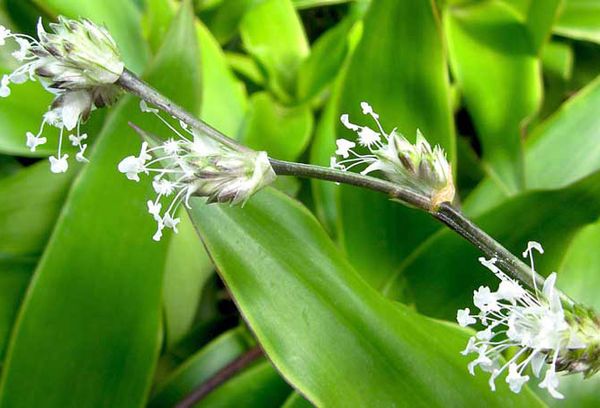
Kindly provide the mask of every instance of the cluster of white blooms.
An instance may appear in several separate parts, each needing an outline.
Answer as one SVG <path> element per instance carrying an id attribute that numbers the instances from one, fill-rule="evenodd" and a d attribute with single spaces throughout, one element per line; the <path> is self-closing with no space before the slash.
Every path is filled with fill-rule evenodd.
<path id="1" fill-rule="evenodd" d="M 243 204 L 256 192 L 273 181 L 275 177 L 266 152 L 239 152 L 226 147 L 198 134 L 183 123 L 179 123 L 186 136 L 158 114 L 157 110 L 149 107 L 143 100 L 139 105 L 143 111 L 155 114 L 176 134 L 177 138 L 171 138 L 149 149 L 148 144 L 145 140 L 138 156 L 128 156 L 119 163 L 118 168 L 129 180 L 140 181 L 139 174 L 153 174 L 152 186 L 156 194 L 155 199 L 147 202 L 148 211 L 157 223 L 157 230 L 153 238 L 156 242 L 161 239 L 163 228 L 170 228 L 177 232 L 177 226 L 180 220 L 175 215 L 182 202 L 189 207 L 189 198 L 193 195 L 207 197 L 209 202 L 227 202 L 233 204 Z M 167 198 L 169 203 L 161 215 L 163 198 Z"/>
<path id="2" fill-rule="evenodd" d="M 468 365 L 469 372 L 474 375 L 474 369 L 478 366 L 483 370 L 491 373 L 490 386 L 495 391 L 495 379 L 507 369 L 508 373 L 505 379 L 512 391 L 518 393 L 530 377 L 525 372 L 529 365 L 533 374 L 538 378 L 545 367 L 545 374 L 538 386 L 546 389 L 555 398 L 562 399 L 563 395 L 557 391 L 559 380 L 557 373 L 561 367 L 561 357 L 573 351 L 584 349 L 588 346 L 586 338 L 576 325 L 569 323 L 558 292 L 555 288 L 556 273 L 549 275 L 540 292 L 536 286 L 532 292 L 526 290 L 517 282 L 509 277 L 497 267 L 495 258 L 490 259 L 480 258 L 480 262 L 500 279 L 500 285 L 496 291 L 491 291 L 489 287 L 482 286 L 474 292 L 473 303 L 479 310 L 478 314 L 472 315 L 469 308 L 457 311 L 457 322 L 464 327 L 472 325 L 478 322 L 485 328 L 471 337 L 463 354 L 477 353 L 477 358 Z M 532 270 L 534 270 L 533 250 L 543 253 L 541 245 L 536 242 L 530 242 L 523 256 L 531 259 Z M 504 351 L 513 347 L 517 350 L 505 364 L 500 363 Z"/>
<path id="3" fill-rule="evenodd" d="M 365 149 L 369 152 L 362 154 L 358 149 L 355 142 L 341 138 L 336 141 L 337 149 L 335 153 L 342 159 L 333 156 L 330 164 L 333 169 L 349 170 L 358 166 L 366 166 L 360 173 L 366 175 L 375 171 L 380 171 L 390 180 L 431 198 L 433 208 L 443 202 L 449 202 L 453 200 L 455 193 L 451 167 L 442 148 L 437 144 L 433 149 L 418 129 L 416 143 L 412 144 L 394 128 L 389 134 L 385 132 L 379 120 L 379 116 L 367 102 L 361 102 L 362 113 L 371 116 L 377 126 L 377 130 L 350 122 L 348 114 L 342 114 L 341 121 L 346 128 L 356 132 L 358 136 L 357 140 L 360 148 Z"/>
<path id="4" fill-rule="evenodd" d="M 47 142 L 47 138 L 42 135 L 46 124 L 59 129 L 58 155 L 50 157 L 51 171 L 55 173 L 65 172 L 68 168 L 68 155 L 62 151 L 64 132 L 77 131 L 69 136 L 72 145 L 78 148 L 76 161 L 87 161 L 84 156 L 87 146 L 83 141 L 87 138 L 87 134 L 80 134 L 79 125 L 87 120 L 92 110 L 114 103 L 119 93 L 119 89 L 115 84 L 124 69 L 124 65 L 119 55 L 116 44 L 106 29 L 98 26 L 85 19 L 79 21 L 58 17 L 58 23 L 50 24 L 51 32 L 46 32 L 40 19 L 37 26 L 37 39 L 24 34 L 13 33 L 5 27 L 0 26 L 0 46 L 5 45 L 7 39 L 13 39 L 19 48 L 11 54 L 21 65 L 11 73 L 4 75 L 0 81 L 0 97 L 7 97 L 11 94 L 10 83 L 19 84 L 29 80 L 39 79 L 43 86 L 56 97 L 45 114 L 38 133 L 26 132 L 26 145 L 34 152 L 38 146 Z"/>

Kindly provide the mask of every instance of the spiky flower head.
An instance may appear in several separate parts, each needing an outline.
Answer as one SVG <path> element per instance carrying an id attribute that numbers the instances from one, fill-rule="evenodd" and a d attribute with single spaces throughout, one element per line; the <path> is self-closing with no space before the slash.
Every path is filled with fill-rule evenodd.
<path id="1" fill-rule="evenodd" d="M 183 133 L 164 121 L 176 134 L 176 138 L 171 138 L 152 147 L 144 140 L 140 153 L 136 156 L 128 156 L 119 163 L 118 168 L 129 180 L 140 181 L 139 174 L 153 175 L 152 185 L 157 197 L 147 202 L 148 211 L 157 223 L 157 231 L 152 239 L 161 240 L 163 228 L 172 228 L 176 233 L 179 220 L 176 216 L 178 209 L 183 202 L 189 209 L 189 200 L 192 195 L 206 197 L 209 203 L 217 202 L 243 205 L 249 198 L 262 188 L 274 181 L 276 177 L 265 152 L 244 151 L 240 152 L 219 144 L 195 132 L 184 124 L 180 123 Z M 157 111 L 141 102 L 142 110 L 156 114 L 160 118 Z"/>
<path id="2" fill-rule="evenodd" d="M 44 117 L 37 135 L 28 131 L 26 144 L 33 151 L 40 145 L 46 143 L 47 139 L 42 133 L 46 124 L 60 128 L 58 155 L 50 157 L 51 170 L 56 173 L 65 172 L 68 167 L 68 155 L 61 152 L 64 130 L 69 132 L 76 129 L 78 133 L 68 136 L 73 145 L 80 149 L 75 158 L 79 161 L 86 161 L 84 155 L 87 145 L 81 142 L 87 137 L 79 133 L 79 125 L 87 120 L 92 110 L 114 103 L 119 94 L 119 88 L 115 84 L 125 68 L 120 56 L 116 44 L 106 29 L 96 25 L 87 19 L 75 20 L 59 17 L 57 23 L 49 24 L 51 32 L 46 32 L 40 18 L 37 27 L 37 39 L 24 34 L 12 33 L 4 27 L 0 25 L 0 46 L 5 45 L 7 39 L 15 40 L 19 48 L 11 54 L 21 64 L 12 73 L 4 75 L 0 81 L 0 97 L 7 97 L 11 94 L 10 83 L 20 84 L 28 80 L 39 80 L 45 88 L 56 96 Z"/>
<path id="3" fill-rule="evenodd" d="M 496 292 L 483 285 L 474 292 L 473 300 L 480 313 L 472 314 L 469 308 L 457 311 L 457 322 L 464 327 L 479 323 L 484 328 L 471 337 L 462 355 L 474 353 L 478 356 L 467 366 L 472 375 L 477 366 L 491 374 L 489 382 L 491 389 L 495 390 L 495 379 L 508 370 L 505 380 L 513 392 L 518 393 L 530 378 L 528 368 L 535 377 L 544 376 L 538 386 L 547 390 L 552 397 L 559 399 L 565 398 L 558 390 L 560 371 L 575 373 L 583 372 L 587 377 L 600 369 L 600 322 L 592 311 L 570 302 L 564 304 L 555 286 L 556 273 L 549 274 L 540 291 L 535 285 L 532 291 L 527 290 L 497 267 L 495 258 L 488 259 L 480 258 L 480 262 L 500 279 L 500 284 Z M 543 252 L 541 244 L 531 241 L 523 255 L 529 257 L 534 272 L 533 251 Z M 502 353 L 508 350 L 515 350 L 506 364 L 501 362 Z"/>
<path id="4" fill-rule="evenodd" d="M 342 114 L 341 119 L 342 124 L 347 128 L 357 133 L 358 148 L 356 142 L 341 138 L 336 141 L 337 149 L 335 153 L 342 158 L 331 157 L 331 167 L 343 170 L 349 170 L 355 167 L 364 167 L 360 174 L 366 175 L 375 171 L 381 171 L 385 177 L 392 181 L 430 198 L 433 209 L 443 202 L 452 202 L 455 192 L 451 167 L 442 148 L 438 145 L 432 148 L 420 131 L 417 130 L 416 142 L 412 144 L 394 129 L 387 134 L 379 121 L 379 116 L 367 102 L 361 102 L 362 114 L 371 116 L 377 126 L 377 130 L 350 122 L 349 114 Z M 358 150 L 367 148 L 368 152 L 363 154 Z"/>

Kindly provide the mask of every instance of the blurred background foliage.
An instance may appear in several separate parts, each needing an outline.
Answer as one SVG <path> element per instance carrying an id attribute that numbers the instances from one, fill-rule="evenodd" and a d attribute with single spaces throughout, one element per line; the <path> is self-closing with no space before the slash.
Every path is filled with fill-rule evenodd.
<path id="1" fill-rule="evenodd" d="M 119 159 L 135 151 L 140 142 L 126 124 L 130 120 L 148 130 L 168 136 L 159 123 L 141 114 L 134 99 L 125 97 L 116 107 L 95 113 L 84 129 L 95 139 L 90 165 L 71 168 L 66 175 L 52 175 L 45 160 L 56 148 L 51 142 L 32 154 L 24 145 L 25 132 L 36 128 L 51 98 L 37 83 L 15 86 L 11 97 L 0 102 L 0 407 L 94 407 L 172 406 L 214 378 L 215 374 L 260 343 L 266 354 L 209 393 L 196 406 L 308 406 L 312 404 L 332 406 L 530 406 L 544 404 L 528 390 L 515 397 L 504 388 L 492 394 L 485 378 L 467 376 L 466 359 L 459 355 L 467 334 L 449 323 L 479 285 L 495 282 L 477 263 L 477 251 L 426 215 L 389 201 L 381 195 L 324 182 L 282 178 L 241 209 L 195 203 L 189 217 L 184 212 L 180 233 L 158 243 L 151 242 L 152 222 L 144 211 L 149 185 L 128 183 L 115 171 Z M 483 228 L 517 254 L 530 239 L 541 242 L 546 250 L 537 267 L 544 275 L 557 270 L 559 286 L 572 297 L 600 310 L 600 114 L 600 3 L 596 0 L 199 0 L 185 6 L 174 0 L 3 0 L 0 22 L 16 31 L 33 32 L 37 18 L 87 17 L 110 28 L 129 67 L 177 102 L 223 132 L 276 158 L 328 165 L 338 137 L 351 137 L 337 120 L 342 112 L 359 119 L 359 102 L 370 101 L 387 129 L 395 127 L 411 139 L 419 127 L 430 141 L 444 146 L 455 169 L 459 206 Z M 600 406 L 599 381 L 563 378 L 565 401 L 544 401 L 551 406 Z M 13 66 L 8 53 L 2 49 L 0 68 L 5 72 Z"/>

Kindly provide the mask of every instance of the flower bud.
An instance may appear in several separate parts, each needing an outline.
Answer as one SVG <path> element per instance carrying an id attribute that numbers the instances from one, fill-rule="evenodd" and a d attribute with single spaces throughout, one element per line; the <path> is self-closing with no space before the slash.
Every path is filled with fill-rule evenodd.
<path id="1" fill-rule="evenodd" d="M 158 229 L 154 236 L 154 240 L 160 240 L 164 228 L 172 228 L 176 233 L 179 219 L 175 217 L 179 207 L 183 202 L 189 209 L 189 198 L 193 195 L 206 197 L 208 203 L 218 202 L 243 205 L 252 195 L 275 180 L 276 176 L 271 166 L 266 152 L 236 151 L 195 133 L 182 123 L 182 130 L 192 136 L 191 140 L 169 124 L 170 129 L 175 131 L 177 137 L 160 142 L 149 148 L 148 142 L 144 141 L 139 155 L 126 157 L 119 164 L 117 168 L 131 180 L 140 181 L 139 174 L 154 174 L 152 183 L 156 198 L 147 202 L 149 212 L 157 223 Z M 140 104 L 143 110 L 159 116 L 155 109 L 148 108 L 144 102 Z M 164 197 L 170 201 L 162 215 Z M 140 131 L 144 137 L 149 137 Z"/>
<path id="2" fill-rule="evenodd" d="M 558 390 L 560 372 L 583 373 L 587 378 L 600 369 L 600 321 L 594 312 L 577 304 L 561 301 L 560 294 L 555 287 L 556 273 L 550 274 L 541 289 L 526 290 L 497 267 L 495 258 L 490 259 L 480 258 L 480 262 L 497 276 L 501 282 L 497 291 L 491 291 L 488 287 L 482 286 L 474 292 L 473 300 L 480 313 L 472 315 L 469 308 L 457 311 L 458 324 L 464 327 L 479 323 L 486 329 L 477 332 L 469 341 L 463 355 L 477 353 L 477 358 L 467 365 L 472 376 L 476 367 L 491 373 L 489 382 L 491 389 L 495 391 L 495 379 L 508 369 L 505 380 L 513 392 L 520 392 L 521 388 L 530 379 L 527 369 L 536 377 L 544 376 L 537 386 L 545 389 L 556 399 L 565 398 Z M 523 255 L 530 257 L 533 272 L 533 250 L 543 253 L 542 245 L 531 241 Z M 502 352 L 514 349 L 507 363 L 501 362 Z"/>
<path id="3" fill-rule="evenodd" d="M 455 194 L 451 168 L 441 147 L 436 145 L 433 149 L 418 129 L 415 144 L 410 143 L 405 137 L 397 133 L 395 128 L 388 134 L 383 129 L 379 121 L 379 116 L 367 102 L 361 102 L 362 113 L 371 116 L 377 125 L 378 131 L 374 130 L 367 126 L 361 126 L 350 122 L 347 114 L 341 115 L 341 122 L 347 128 L 356 132 L 358 136 L 358 145 L 369 150 L 366 154 L 359 153 L 355 142 L 344 139 L 338 139 L 336 154 L 343 158 L 340 162 L 334 157 L 331 162 L 332 167 L 344 170 L 349 170 L 353 167 L 367 165 L 360 173 L 365 175 L 375 171 L 381 171 L 387 179 L 426 196 L 430 198 L 432 209 L 436 208 L 443 202 L 451 202 Z"/>
<path id="4" fill-rule="evenodd" d="M 11 33 L 6 27 L 0 26 L 0 46 L 4 45 L 7 39 L 13 39 L 20 48 L 11 54 L 22 64 L 16 70 L 2 78 L 0 82 L 0 97 L 10 96 L 10 83 L 20 84 L 26 81 L 39 79 L 48 90 L 54 94 L 55 98 L 48 111 L 37 134 L 27 133 L 27 145 L 32 151 L 47 140 L 42 134 L 44 125 L 48 124 L 60 129 L 58 154 L 50 158 L 52 172 L 64 172 L 68 169 L 67 155 L 61 153 L 63 131 L 77 130 L 77 135 L 71 135 L 80 140 L 79 125 L 87 120 L 92 110 L 115 103 L 121 89 L 115 84 L 124 70 L 124 64 L 120 57 L 116 44 L 106 29 L 96 25 L 87 19 L 71 20 L 60 16 L 57 23 L 50 24 L 51 32 L 46 32 L 40 19 L 37 26 L 37 39 L 24 34 Z M 79 151 L 75 157 L 80 161 L 88 161 L 83 155 L 87 145 L 78 143 Z"/>

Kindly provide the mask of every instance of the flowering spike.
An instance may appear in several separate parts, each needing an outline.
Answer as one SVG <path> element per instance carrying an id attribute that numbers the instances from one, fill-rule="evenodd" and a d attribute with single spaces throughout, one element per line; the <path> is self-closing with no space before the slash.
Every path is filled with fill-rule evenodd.
<path id="1" fill-rule="evenodd" d="M 65 172 L 68 168 L 67 155 L 61 153 L 63 130 L 77 130 L 78 143 L 73 143 L 79 150 L 75 157 L 77 161 L 88 161 L 84 156 L 87 147 L 79 131 L 79 125 L 87 120 L 92 110 L 106 106 L 115 102 L 120 92 L 119 87 L 115 84 L 124 70 L 124 64 L 121 59 L 115 42 L 105 28 L 96 25 L 87 19 L 73 20 L 58 16 L 58 22 L 50 24 L 51 32 L 46 32 L 40 17 L 37 26 L 37 39 L 25 34 L 12 33 L 6 28 L 0 25 L 0 46 L 6 45 L 6 39 L 13 39 L 19 48 L 11 54 L 21 64 L 17 69 L 0 80 L 0 97 L 8 97 L 11 92 L 9 85 L 38 79 L 55 97 L 37 133 L 27 132 L 26 145 L 33 151 L 40 145 L 46 142 L 47 138 L 41 136 L 46 124 L 60 129 L 58 153 L 50 158 L 51 171 L 57 173 Z"/>
<path id="2" fill-rule="evenodd" d="M 487 287 L 482 286 L 474 292 L 473 302 L 480 312 L 472 315 L 469 308 L 457 311 L 457 322 L 463 327 L 472 325 L 479 321 L 484 328 L 470 338 L 466 348 L 461 354 L 477 353 L 477 358 L 468 365 L 469 372 L 474 375 L 474 367 L 479 366 L 485 371 L 491 371 L 490 388 L 495 391 L 495 379 L 508 369 L 508 374 L 505 379 L 511 390 L 517 394 L 530 378 L 525 372 L 529 365 L 534 376 L 539 377 L 545 367 L 544 379 L 539 383 L 539 387 L 547 389 L 552 397 L 560 399 L 564 397 L 557 389 L 560 380 L 556 372 L 565 371 L 572 373 L 583 372 L 587 377 L 600 369 L 600 321 L 592 311 L 575 304 L 562 304 L 558 290 L 555 288 L 556 274 L 552 273 L 545 281 L 542 291 L 529 292 L 498 268 L 496 258 L 487 259 L 479 258 L 480 262 L 500 279 L 500 285 L 496 292 Z M 538 242 L 530 242 L 523 256 L 531 256 L 533 249 L 543 254 L 543 249 Z M 507 363 L 502 365 L 500 361 L 503 352 L 514 347 L 515 351 Z"/>
<path id="3" fill-rule="evenodd" d="M 153 239 L 157 241 L 161 239 L 163 228 L 172 228 L 176 233 L 179 220 L 176 216 L 177 211 L 182 203 L 189 208 L 189 200 L 192 195 L 206 197 L 209 203 L 217 202 L 243 205 L 252 195 L 273 181 L 276 177 L 265 152 L 241 152 L 230 149 L 198 134 L 187 126 L 181 126 L 181 133 L 145 103 L 140 106 L 143 111 L 156 115 L 172 130 L 176 133 L 176 138 L 171 138 L 165 141 L 155 138 L 132 125 L 144 140 L 140 153 L 136 156 L 128 156 L 119 163 L 118 168 L 129 180 L 140 181 L 139 174 L 153 174 L 152 186 L 156 194 L 155 199 L 146 202 L 149 213 L 157 223 L 157 229 Z"/>
<path id="4" fill-rule="evenodd" d="M 428 196 L 431 200 L 432 208 L 436 208 L 443 202 L 451 202 L 455 194 L 451 168 L 441 147 L 436 146 L 432 149 L 430 145 L 419 130 L 417 130 L 416 143 L 412 144 L 395 130 L 386 133 L 379 120 L 379 116 L 367 102 L 360 102 L 362 113 L 371 117 L 377 126 L 377 131 L 367 126 L 361 126 L 351 122 L 347 114 L 342 114 L 340 120 L 346 128 L 357 133 L 358 145 L 367 149 L 368 153 L 362 154 L 354 150 L 356 143 L 343 139 L 338 139 L 336 143 L 337 147 L 336 154 L 344 160 L 332 161 L 331 167 L 342 170 L 349 170 L 356 166 L 365 166 L 360 174 L 366 175 L 376 171 L 382 171 L 385 177 L 418 193 Z"/>

